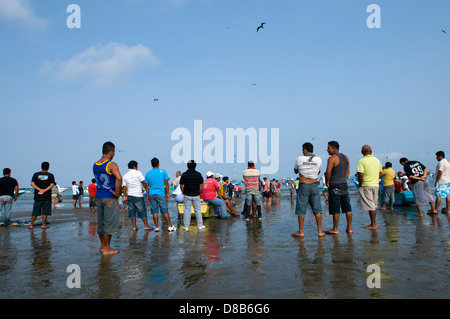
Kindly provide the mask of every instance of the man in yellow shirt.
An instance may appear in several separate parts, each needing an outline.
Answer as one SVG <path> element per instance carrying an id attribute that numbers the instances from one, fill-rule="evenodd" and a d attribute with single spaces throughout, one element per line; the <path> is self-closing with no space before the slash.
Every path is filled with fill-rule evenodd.
<path id="1" fill-rule="evenodd" d="M 365 211 L 366 209 L 369 213 L 371 224 L 363 227 L 366 229 L 377 229 L 379 224 L 376 224 L 376 213 L 378 197 L 379 181 L 382 171 L 381 162 L 372 155 L 372 148 L 368 145 L 363 145 L 361 152 L 364 157 L 357 162 L 357 169 L 361 210 Z"/>
<path id="2" fill-rule="evenodd" d="M 386 162 L 384 168 L 382 172 L 382 180 L 383 184 L 382 195 L 382 205 L 381 210 L 385 210 L 386 208 L 386 204 L 389 204 L 391 212 L 393 211 L 393 206 L 395 198 L 395 190 L 394 181 L 396 174 L 394 170 L 392 168 L 392 163 L 390 162 Z"/>

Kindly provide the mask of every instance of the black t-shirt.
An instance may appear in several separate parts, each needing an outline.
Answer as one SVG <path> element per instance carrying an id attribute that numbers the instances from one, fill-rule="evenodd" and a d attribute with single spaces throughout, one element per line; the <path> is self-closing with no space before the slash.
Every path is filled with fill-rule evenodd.
<path id="1" fill-rule="evenodd" d="M 34 174 L 32 178 L 32 182 L 34 182 L 36 186 L 40 188 L 40 189 L 44 189 L 50 186 L 50 184 L 55 183 L 54 175 L 48 172 L 44 172 L 42 171 Z M 34 196 L 34 200 L 38 201 L 47 200 L 51 200 L 51 196 L 52 190 L 50 189 L 43 194 L 44 195 L 39 195 L 37 190 L 35 188 Z"/>
<path id="2" fill-rule="evenodd" d="M 423 164 L 417 161 L 408 161 L 404 167 L 405 174 L 409 177 L 411 176 L 420 177 L 424 176 L 424 171 L 426 168 Z M 419 180 L 411 179 L 410 178 L 410 182 L 413 184 L 417 182 Z"/>
<path id="3" fill-rule="evenodd" d="M 203 183 L 203 178 L 201 174 L 195 170 L 193 169 L 188 169 L 187 171 L 182 174 L 180 180 L 180 184 L 184 186 L 184 190 L 183 194 L 189 196 L 199 196 L 200 194 L 200 187 Z"/>
<path id="4" fill-rule="evenodd" d="M 13 178 L 9 177 L 2 177 L 4 178 L 0 178 L 0 196 L 8 195 L 9 196 L 14 197 L 14 190 L 16 186 L 18 186 L 17 180 Z"/>

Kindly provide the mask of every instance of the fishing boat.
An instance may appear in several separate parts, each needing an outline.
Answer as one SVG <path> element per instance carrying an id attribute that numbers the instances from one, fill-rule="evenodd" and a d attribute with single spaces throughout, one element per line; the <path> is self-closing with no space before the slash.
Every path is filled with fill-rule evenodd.
<path id="1" fill-rule="evenodd" d="M 201 210 L 202 216 L 203 218 L 207 218 L 214 217 L 215 215 L 214 210 L 212 206 L 204 202 L 202 202 L 201 205 Z M 182 215 L 184 215 L 184 209 L 183 204 L 179 203 L 177 206 L 179 214 Z M 195 215 L 193 207 L 191 205 L 191 216 L 194 217 L 195 217 Z"/>
<path id="2" fill-rule="evenodd" d="M 397 193 L 395 195 L 395 200 L 394 205 L 397 206 L 408 205 L 415 204 L 414 196 L 412 191 L 403 191 L 405 192 Z"/>

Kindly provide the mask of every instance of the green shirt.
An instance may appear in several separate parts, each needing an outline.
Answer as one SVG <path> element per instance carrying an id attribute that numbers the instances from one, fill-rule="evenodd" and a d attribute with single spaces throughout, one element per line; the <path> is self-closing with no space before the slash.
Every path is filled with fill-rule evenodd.
<path id="1" fill-rule="evenodd" d="M 357 173 L 363 173 L 363 182 L 361 186 L 368 186 L 379 187 L 379 174 L 382 170 L 381 162 L 376 158 L 372 155 L 367 155 L 358 161 L 357 166 Z"/>

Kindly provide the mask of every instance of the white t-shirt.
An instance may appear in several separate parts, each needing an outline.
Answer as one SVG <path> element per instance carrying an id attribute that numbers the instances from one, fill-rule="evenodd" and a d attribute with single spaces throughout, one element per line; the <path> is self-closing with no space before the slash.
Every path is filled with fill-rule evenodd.
<path id="1" fill-rule="evenodd" d="M 142 197 L 143 195 L 143 188 L 142 183 L 145 179 L 142 173 L 139 171 L 135 169 L 129 169 L 127 173 L 123 176 L 123 180 L 122 185 L 127 187 L 127 196 Z"/>
<path id="2" fill-rule="evenodd" d="M 320 157 L 316 156 L 312 157 L 308 155 L 304 155 L 298 157 L 295 163 L 294 169 L 298 170 L 301 175 L 307 178 L 312 179 L 317 179 L 319 173 L 320 173 L 322 166 L 322 161 Z"/>
<path id="3" fill-rule="evenodd" d="M 439 161 L 437 166 L 436 169 L 436 176 L 439 171 L 442 171 L 442 173 L 441 177 L 438 182 L 438 184 L 445 184 L 450 183 L 450 164 L 445 158 L 440 161 Z"/>
<path id="4" fill-rule="evenodd" d="M 77 185 L 72 185 L 72 189 L 73 195 L 79 195 L 79 186 Z"/>

